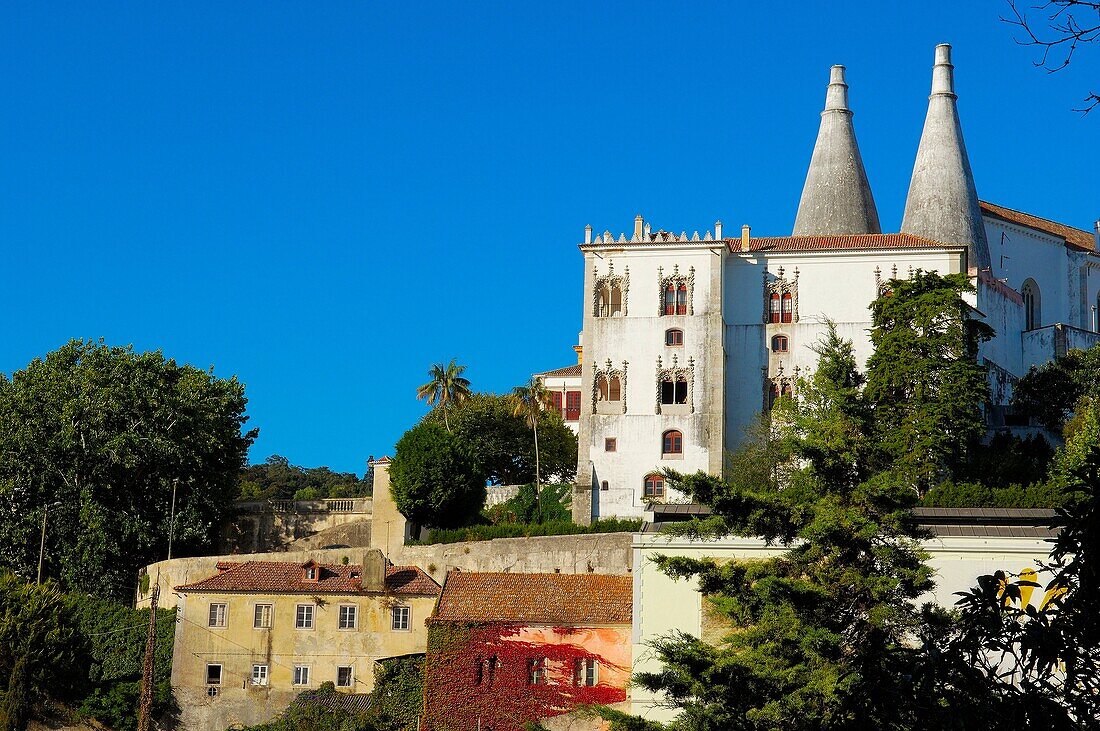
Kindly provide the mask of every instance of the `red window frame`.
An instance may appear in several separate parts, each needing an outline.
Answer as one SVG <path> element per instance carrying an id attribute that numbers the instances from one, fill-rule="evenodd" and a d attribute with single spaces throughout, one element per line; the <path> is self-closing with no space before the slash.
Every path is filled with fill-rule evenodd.
<path id="1" fill-rule="evenodd" d="M 676 296 L 676 314 L 683 315 L 687 314 L 687 287 L 685 284 L 681 284 L 677 289 Z"/>
<path id="2" fill-rule="evenodd" d="M 683 437 L 681 432 L 677 430 L 668 430 L 662 436 L 662 455 L 677 454 L 682 454 L 683 450 Z"/>
<path id="3" fill-rule="evenodd" d="M 789 348 L 789 340 L 787 336 L 783 335 L 776 335 L 772 337 L 771 344 L 771 348 L 773 352 L 780 353 L 788 352 Z"/>
<path id="4" fill-rule="evenodd" d="M 676 292 L 675 285 L 669 284 L 666 289 L 664 295 L 664 315 L 671 315 L 675 314 L 676 308 Z"/>
<path id="5" fill-rule="evenodd" d="M 783 323 L 791 323 L 793 316 L 793 297 L 791 293 L 786 293 L 782 295 L 781 308 L 781 319 Z"/>
<path id="6" fill-rule="evenodd" d="M 551 397 L 553 408 L 560 414 L 564 414 L 563 407 L 563 394 L 559 391 L 551 391 Z"/>
<path id="7" fill-rule="evenodd" d="M 617 438 L 612 437 L 610 438 L 605 438 L 605 452 L 617 452 Z"/>
<path id="8" fill-rule="evenodd" d="M 781 299 L 779 293 L 774 293 L 770 295 L 769 302 L 769 308 L 770 316 L 769 321 L 772 323 L 779 323 L 781 315 Z"/>
<path id="9" fill-rule="evenodd" d="M 581 391 L 567 391 L 566 394 L 564 416 L 564 421 L 575 421 L 579 420 L 581 400 Z"/>
<path id="10" fill-rule="evenodd" d="M 677 328 L 673 328 L 665 331 L 665 345 L 668 347 L 674 347 L 683 346 L 684 334 L 682 330 Z"/>
<path id="11" fill-rule="evenodd" d="M 654 473 L 646 476 L 644 479 L 643 496 L 652 498 L 665 496 L 665 481 L 662 475 Z"/>

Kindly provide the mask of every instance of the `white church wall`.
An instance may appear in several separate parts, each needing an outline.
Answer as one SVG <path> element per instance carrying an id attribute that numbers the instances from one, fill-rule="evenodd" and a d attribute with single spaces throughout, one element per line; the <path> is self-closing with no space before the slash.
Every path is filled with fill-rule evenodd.
<path id="1" fill-rule="evenodd" d="M 1054 236 L 996 219 L 986 218 L 984 222 L 989 243 L 994 276 L 1021 293 L 1025 281 L 1030 278 L 1038 284 L 1041 299 L 1040 326 L 1061 322 L 1079 327 L 1079 285 L 1072 281 L 1080 276 L 1071 266 L 1063 240 Z"/>

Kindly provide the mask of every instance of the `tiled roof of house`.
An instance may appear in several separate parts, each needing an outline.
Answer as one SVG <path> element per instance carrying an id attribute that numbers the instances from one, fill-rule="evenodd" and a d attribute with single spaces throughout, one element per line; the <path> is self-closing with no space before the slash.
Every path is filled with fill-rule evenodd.
<path id="1" fill-rule="evenodd" d="M 749 239 L 749 252 L 783 252 L 845 250 L 903 249 L 912 248 L 959 248 L 959 246 L 946 244 L 912 234 L 902 233 L 890 234 L 862 234 L 776 237 L 754 237 Z M 735 253 L 741 251 L 741 238 L 729 238 L 726 242 L 731 252 Z"/>
<path id="2" fill-rule="evenodd" d="M 361 565 L 317 564 L 320 574 L 317 581 L 307 581 L 304 577 L 303 564 L 291 562 L 249 561 L 245 562 L 222 562 L 217 565 L 219 573 L 201 581 L 175 587 L 178 591 L 294 593 L 322 594 L 327 593 L 358 593 L 363 591 Z M 440 587 L 432 578 L 415 566 L 388 566 L 386 572 L 386 591 L 396 594 L 434 596 L 439 595 Z"/>
<path id="3" fill-rule="evenodd" d="M 582 377 L 582 368 L 580 364 L 576 364 L 574 365 L 545 372 L 537 374 L 542 377 Z"/>
<path id="4" fill-rule="evenodd" d="M 629 624 L 632 620 L 632 577 L 627 575 L 571 574 L 481 573 L 452 571 L 448 575 L 433 619 L 439 621 L 528 623 L 561 626 L 584 625 Z"/>
<path id="5" fill-rule="evenodd" d="M 1084 251 L 1095 251 L 1095 239 L 1093 234 L 1087 231 L 984 201 L 980 201 L 980 206 L 983 213 L 1012 223 L 1031 228 L 1062 238 L 1069 247 Z"/>

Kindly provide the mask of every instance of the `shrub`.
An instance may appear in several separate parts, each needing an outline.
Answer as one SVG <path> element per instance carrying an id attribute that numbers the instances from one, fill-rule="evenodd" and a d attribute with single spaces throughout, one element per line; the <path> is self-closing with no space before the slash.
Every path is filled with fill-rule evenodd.
<path id="1" fill-rule="evenodd" d="M 543 485 L 538 502 L 535 498 L 535 488 L 532 483 L 520 487 L 517 495 L 502 503 L 493 506 L 484 513 L 490 523 L 497 524 L 508 523 L 517 524 L 561 522 L 571 522 L 570 503 L 572 484 Z M 541 521 L 538 515 L 541 511 Z"/>
<path id="2" fill-rule="evenodd" d="M 1072 496 L 1064 492 L 1057 486 L 1047 483 L 1036 483 L 1025 486 L 1017 484 L 999 488 L 975 483 L 958 483 L 946 482 L 929 491 L 919 504 L 926 507 L 979 507 L 1002 508 L 1056 508 L 1067 504 Z"/>
<path id="3" fill-rule="evenodd" d="M 578 525 L 568 521 L 559 521 L 530 524 L 515 524 L 505 523 L 493 525 L 477 525 L 451 530 L 431 530 L 426 540 L 409 542 L 413 544 L 432 544 L 490 540 L 500 538 L 507 538 L 625 532 L 637 532 L 641 527 L 642 519 L 620 519 L 610 518 L 595 521 L 589 526 Z"/>

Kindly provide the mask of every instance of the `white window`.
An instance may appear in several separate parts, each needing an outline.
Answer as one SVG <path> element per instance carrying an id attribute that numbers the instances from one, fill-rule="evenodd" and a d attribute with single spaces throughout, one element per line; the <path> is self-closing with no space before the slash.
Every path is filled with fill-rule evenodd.
<path id="1" fill-rule="evenodd" d="M 404 606 L 396 606 L 392 608 L 392 629 L 402 631 L 409 630 L 410 626 L 410 607 Z"/>
<path id="2" fill-rule="evenodd" d="M 221 685 L 222 679 L 222 664 L 206 664 L 206 685 Z"/>
<path id="3" fill-rule="evenodd" d="M 533 658 L 528 661 L 528 685 L 543 685 L 547 684 L 546 658 Z"/>
<path id="4" fill-rule="evenodd" d="M 227 605 L 224 603 L 211 603 L 209 607 L 209 616 L 208 627 L 227 627 Z"/>
<path id="5" fill-rule="evenodd" d="M 252 667 L 252 673 L 251 684 L 257 686 L 264 686 L 268 685 L 268 679 L 269 669 L 267 664 L 254 664 Z"/>
<path id="6" fill-rule="evenodd" d="M 579 686 L 585 686 L 592 687 L 598 685 L 598 661 L 595 659 L 581 659 L 576 661 L 575 684 Z"/>
<path id="7" fill-rule="evenodd" d="M 295 665 L 293 668 L 293 685 L 298 686 L 308 686 L 310 683 L 310 667 L 306 665 Z"/>
<path id="8" fill-rule="evenodd" d="M 339 620 L 338 627 L 342 630 L 353 630 L 357 628 L 357 605 L 341 605 L 339 608 Z"/>
<path id="9" fill-rule="evenodd" d="M 254 612 L 254 628 L 272 628 L 273 605 L 269 604 L 256 604 Z"/>
<path id="10" fill-rule="evenodd" d="M 295 628 L 299 629 L 313 629 L 314 625 L 314 605 L 310 604 L 298 604 L 296 610 Z"/>
<path id="11" fill-rule="evenodd" d="M 350 666 L 338 666 L 337 670 L 336 687 L 345 688 L 349 688 L 353 686 L 354 682 L 353 668 Z"/>
<path id="12" fill-rule="evenodd" d="M 310 567 L 306 569 L 305 576 L 307 580 L 313 581 L 317 580 L 317 567 Z"/>

